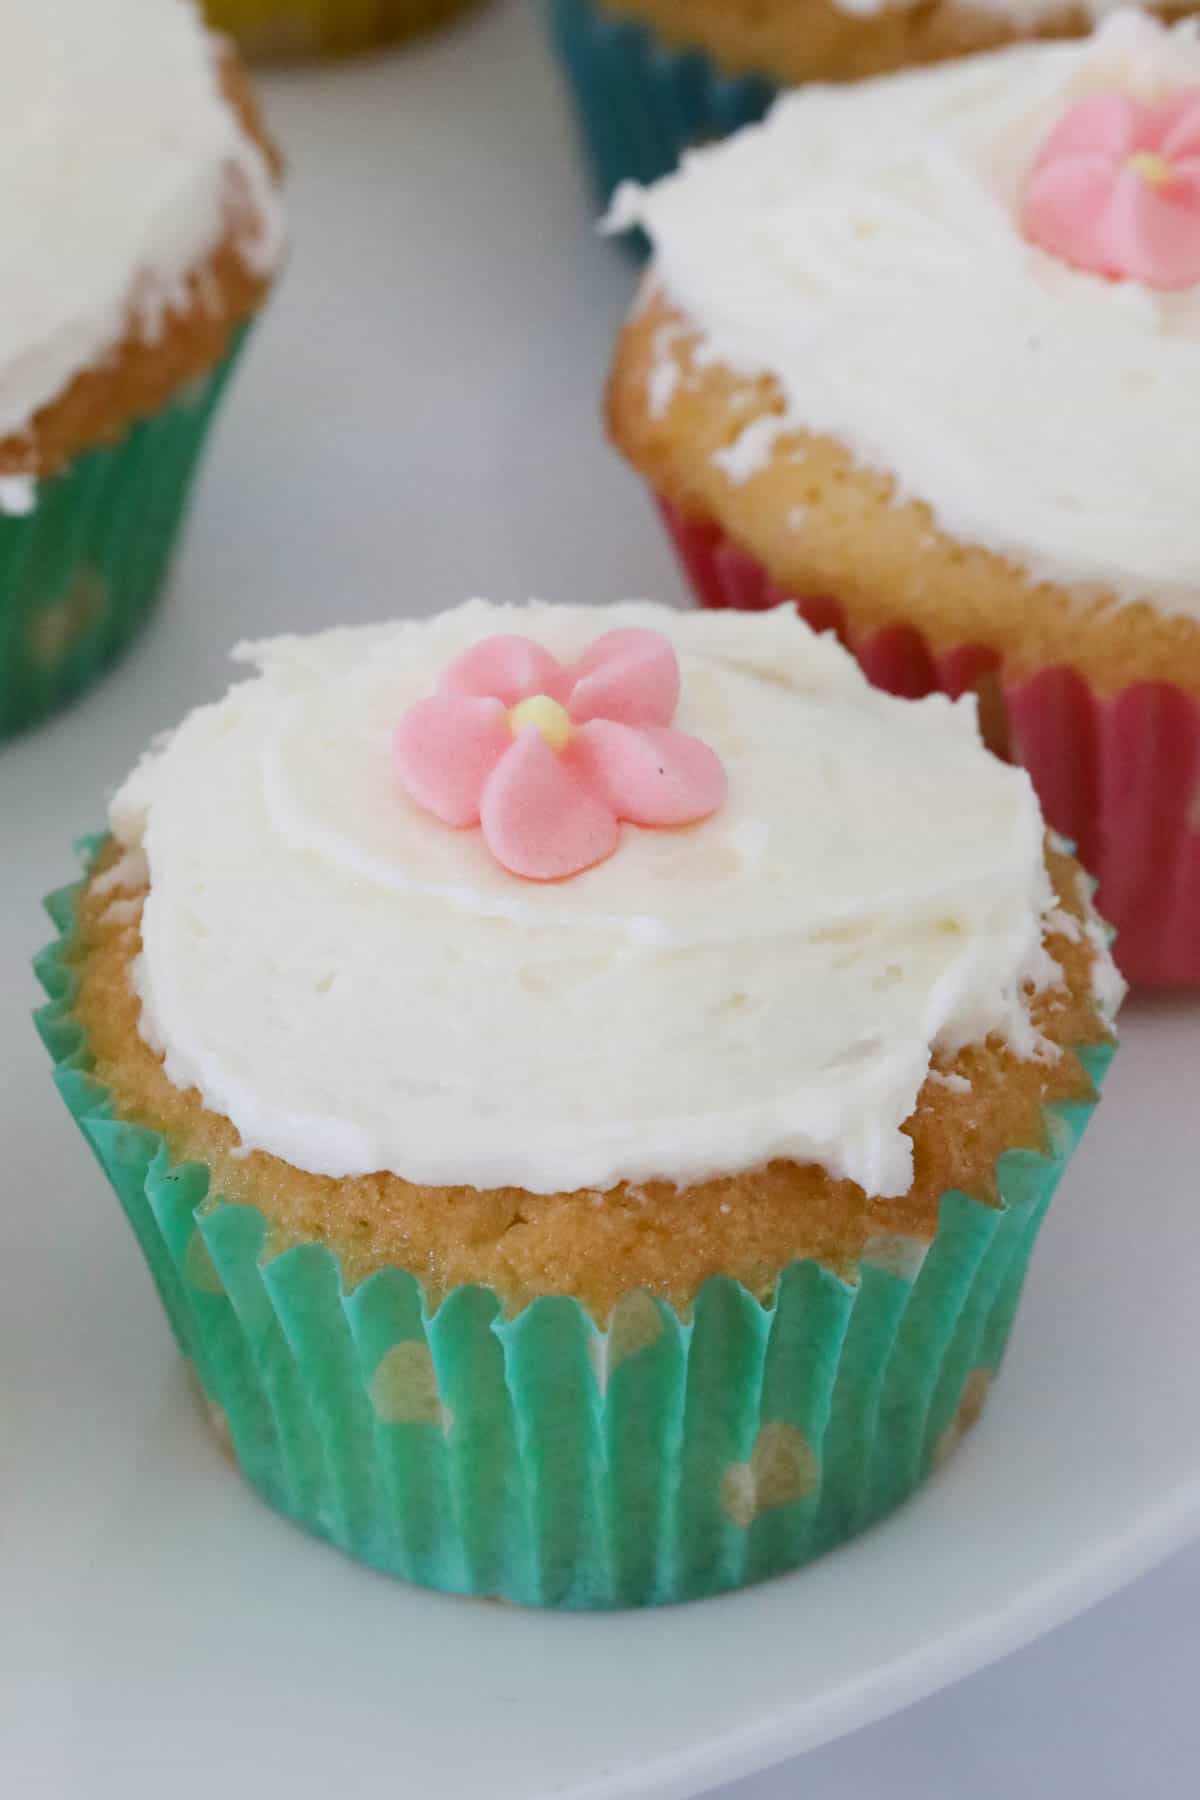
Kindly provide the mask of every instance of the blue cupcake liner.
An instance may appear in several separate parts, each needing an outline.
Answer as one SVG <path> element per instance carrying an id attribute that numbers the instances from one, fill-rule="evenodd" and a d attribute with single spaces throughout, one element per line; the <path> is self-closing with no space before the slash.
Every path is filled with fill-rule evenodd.
<path id="1" fill-rule="evenodd" d="M 727 77 L 702 50 L 678 51 L 664 44 L 653 30 L 639 21 L 612 16 L 586 0 L 548 0 L 550 35 L 571 83 L 583 143 L 591 168 L 597 200 L 603 208 L 623 179 L 649 183 L 672 171 L 687 148 L 718 139 L 762 118 L 779 89 L 762 76 Z"/>

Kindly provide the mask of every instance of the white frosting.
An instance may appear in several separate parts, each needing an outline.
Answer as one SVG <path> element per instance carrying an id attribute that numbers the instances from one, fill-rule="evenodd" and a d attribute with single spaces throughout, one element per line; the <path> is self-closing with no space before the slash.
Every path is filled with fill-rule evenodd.
<path id="1" fill-rule="evenodd" d="M 96 363 L 123 337 L 132 316 L 150 338 L 160 330 L 165 311 L 183 299 L 185 278 L 214 252 L 237 215 L 239 251 L 254 273 L 269 273 L 281 252 L 281 217 L 267 160 L 241 127 L 218 87 L 214 40 L 205 33 L 192 0 L 36 0 L 5 8 L 0 80 L 0 437 L 22 430 L 39 408 L 55 399 L 79 371 Z M 15 491 L 5 490 L 0 505 L 11 507 Z"/>
<path id="2" fill-rule="evenodd" d="M 107 925 L 128 925 L 140 919 L 142 901 L 138 896 L 125 899 L 118 899 L 111 902 L 102 914 L 102 922 Z"/>
<path id="3" fill-rule="evenodd" d="M 1027 46 L 848 87 L 809 87 L 781 99 L 763 125 L 686 158 L 682 171 L 649 189 L 622 188 L 611 218 L 619 228 L 640 223 L 654 240 L 653 278 L 701 333 L 703 356 L 749 374 L 773 373 L 786 399 L 785 419 L 756 425 L 722 455 L 731 479 L 752 480 L 785 425 L 836 438 L 863 464 L 894 476 L 900 498 L 923 500 L 950 536 L 1007 556 L 1031 575 L 1200 618 L 1200 532 L 1197 528 L 1196 470 L 1200 446 L 1200 288 L 1167 294 L 1077 271 L 1024 241 L 1017 218 L 1027 172 L 1049 130 L 1076 99 L 1113 86 L 1150 94 L 1200 81 L 1200 35 L 1192 22 L 1173 27 L 1124 11 L 1085 42 Z"/>
<path id="4" fill-rule="evenodd" d="M 113 801 L 111 827 L 124 847 L 144 850 L 151 879 L 136 977 L 146 1038 L 164 1053 L 168 1076 L 232 1118 L 244 1141 L 319 1174 L 350 1175 L 386 1169 L 418 1182 L 559 1191 L 660 1177 L 683 1183 L 785 1157 L 814 1161 L 883 1195 L 908 1189 L 911 1145 L 900 1129 L 938 1052 L 1002 1032 L 1023 1055 L 1038 1051 L 1022 984 L 1058 978 L 1040 938 L 1054 901 L 1043 866 L 1041 817 L 1027 776 L 983 752 L 971 700 L 901 702 L 871 688 L 832 637 L 816 637 L 793 613 L 681 615 L 656 607 L 499 609 L 475 602 L 435 620 L 285 638 L 238 652 L 261 670 L 149 753 Z M 495 630 L 521 630 L 570 659 L 613 624 L 652 625 L 675 642 L 684 679 L 678 726 L 709 741 L 726 763 L 730 798 L 713 819 L 683 832 L 625 828 L 610 861 L 560 885 L 523 883 L 493 863 L 477 831 L 453 832 L 413 805 L 393 777 L 389 738 L 401 711 L 430 692 L 449 657 Z"/>
<path id="5" fill-rule="evenodd" d="M 36 505 L 36 483 L 30 475 L 0 476 L 0 515 L 25 516 L 34 510 Z"/>
<path id="6" fill-rule="evenodd" d="M 1112 934 L 1091 905 L 1096 883 L 1082 868 L 1077 875 L 1077 895 L 1083 907 L 1082 932 L 1093 952 L 1092 973 L 1093 996 L 1098 1014 L 1110 1024 L 1114 1022 L 1127 992 L 1127 985 L 1110 952 Z"/>
<path id="7" fill-rule="evenodd" d="M 969 1079 L 954 1071 L 948 1071 L 931 1070 L 928 1079 L 950 1091 L 962 1094 L 972 1092 L 971 1083 Z"/>

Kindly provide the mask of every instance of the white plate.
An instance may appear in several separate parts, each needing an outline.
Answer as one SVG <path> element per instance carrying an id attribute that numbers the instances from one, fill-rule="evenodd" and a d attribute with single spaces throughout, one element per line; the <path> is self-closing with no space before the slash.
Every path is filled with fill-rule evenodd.
<path id="1" fill-rule="evenodd" d="M 201 1426 L 131 1239 L 57 1100 L 25 1012 L 34 992 L 17 967 L 45 937 L 36 899 L 69 875 L 68 839 L 98 824 L 102 797 L 155 729 L 225 684 L 224 651 L 237 635 L 440 607 L 473 591 L 595 600 L 636 592 L 683 596 L 647 506 L 597 434 L 598 391 L 632 272 L 587 233 L 565 116 L 529 19 L 514 0 L 425 52 L 337 73 L 274 80 L 272 114 L 292 153 L 295 262 L 223 421 L 169 609 L 142 648 L 82 707 L 0 754 L 1 889 L 0 1117 L 7 1184 L 0 1216 L 0 1740 L 28 1795 L 210 1800 L 210 1796 L 418 1793 L 422 1800 L 586 1800 L 685 1795 L 851 1728 L 998 1656 L 1143 1570 L 1200 1526 L 1200 1308 L 1195 1304 L 1198 1002 L 1169 1000 L 1132 1007 L 1105 1104 L 1051 1213 L 1005 1375 L 974 1438 L 920 1499 L 864 1540 L 801 1575 L 699 1608 L 603 1618 L 546 1617 L 439 1599 L 368 1574 L 275 1519 L 235 1480 Z"/>

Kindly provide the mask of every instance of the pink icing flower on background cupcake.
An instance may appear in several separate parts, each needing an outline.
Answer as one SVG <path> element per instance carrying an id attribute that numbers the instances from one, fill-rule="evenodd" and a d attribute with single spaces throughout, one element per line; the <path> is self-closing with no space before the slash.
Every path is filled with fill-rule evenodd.
<path id="1" fill-rule="evenodd" d="M 457 830 L 478 827 L 494 859 L 515 875 L 542 882 L 572 876 L 608 858 L 618 846 L 621 821 L 650 829 L 694 824 L 716 811 L 725 798 L 727 777 L 714 750 L 672 726 L 681 690 L 678 663 L 672 644 L 655 631 L 619 628 L 602 635 L 573 667 L 567 669 L 539 644 L 521 636 L 491 636 L 453 660 L 442 673 L 436 694 L 408 709 L 394 731 L 395 768 L 405 792 L 422 808 Z"/>
<path id="2" fill-rule="evenodd" d="M 1189 87 L 1156 104 L 1146 104 L 1125 93 L 1095 94 L 1072 108 L 1054 129 L 1036 160 L 1024 195 L 1023 228 L 1029 240 L 1078 268 L 1114 279 L 1130 279 L 1159 290 L 1177 290 L 1200 283 L 1200 89 Z"/>

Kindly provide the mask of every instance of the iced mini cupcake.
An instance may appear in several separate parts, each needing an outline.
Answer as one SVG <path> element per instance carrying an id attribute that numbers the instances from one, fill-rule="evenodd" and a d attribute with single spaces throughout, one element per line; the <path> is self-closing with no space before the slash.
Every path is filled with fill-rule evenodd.
<path id="1" fill-rule="evenodd" d="M 676 179 L 621 196 L 618 218 L 643 225 L 656 245 L 647 290 L 619 345 L 609 400 L 614 438 L 660 498 L 685 565 L 706 604 L 759 607 L 794 596 L 814 622 L 838 630 L 877 682 L 905 694 L 978 688 L 991 741 L 1031 769 L 1050 824 L 1070 838 L 1099 883 L 1099 907 L 1118 929 L 1118 960 L 1135 982 L 1200 982 L 1200 526 L 1193 473 L 1200 443 L 1200 34 L 1123 13 L 1085 44 L 1027 47 L 852 88 L 809 90 L 782 101 L 765 125 L 690 161 Z"/>
<path id="2" fill-rule="evenodd" d="M 672 170 L 685 150 L 757 121 L 780 89 L 801 83 L 856 80 L 1032 39 L 1078 36 L 1117 5 L 1117 0 L 792 0 L 546 0 L 553 39 L 568 75 L 598 191 L 605 200 L 625 178 L 649 183 Z M 1163 17 L 1178 17 L 1196 10 L 1191 3 L 1153 8 Z"/>
<path id="3" fill-rule="evenodd" d="M 282 250 L 276 162 L 242 72 L 230 53 L 206 35 L 189 0 L 40 0 L 5 19 L 0 70 L 0 135 L 5 255 L 0 320 L 0 736 L 29 724 L 77 692 L 131 640 L 158 595 L 207 427 L 248 322 L 264 299 Z"/>
<path id="4" fill-rule="evenodd" d="M 255 57 L 284 58 L 348 55 L 415 37 L 444 25 L 479 0 L 203 0 L 211 25 L 232 35 L 246 54 Z"/>
<path id="5" fill-rule="evenodd" d="M 283 639 L 240 651 L 258 672 L 150 753 L 117 796 L 81 883 L 50 902 L 61 935 L 38 968 L 52 1001 L 39 1018 L 63 1095 L 119 1194 L 210 1405 L 248 1477 L 273 1505 L 383 1570 L 451 1591 L 581 1609 L 695 1598 L 792 1568 L 876 1520 L 910 1493 L 974 1418 L 1000 1360 L 1041 1215 L 1095 1100 L 1120 987 L 1080 869 L 1045 837 L 1029 778 L 982 750 L 971 700 L 904 702 L 871 688 L 846 652 L 793 615 L 675 614 L 656 606 L 496 608 L 477 602 L 433 620 Z"/>

